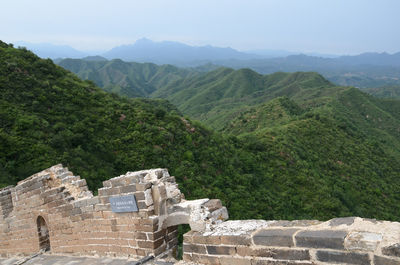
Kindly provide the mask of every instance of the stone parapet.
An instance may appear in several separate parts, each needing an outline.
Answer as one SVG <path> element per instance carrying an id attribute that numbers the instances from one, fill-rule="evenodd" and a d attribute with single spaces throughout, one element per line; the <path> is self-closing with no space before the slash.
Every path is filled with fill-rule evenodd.
<path id="1" fill-rule="evenodd" d="M 185 261 L 203 264 L 246 264 L 250 265 L 261 264 L 352 264 L 385 265 L 400 264 L 400 223 L 396 222 L 379 221 L 354 217 L 347 218 L 337 218 L 324 222 L 310 220 L 288 221 L 268 221 L 256 220 L 228 221 L 212 226 L 209 231 L 198 232 L 190 231 L 184 235 L 184 251 L 183 256 Z"/>
<path id="2" fill-rule="evenodd" d="M 177 225 L 184 223 L 190 223 L 196 230 L 201 231 L 227 218 L 227 211 L 218 200 L 212 200 L 206 199 L 194 201 L 186 201 L 179 190 L 174 177 L 170 176 L 166 169 L 155 169 L 132 172 L 104 181 L 103 188 L 98 189 L 98 196 L 94 196 L 88 188 L 85 180 L 75 175 L 61 165 L 56 165 L 19 182 L 16 186 L 8 187 L 0 190 L 0 256 L 25 255 L 35 253 L 44 248 L 50 249 L 51 253 L 58 253 L 80 255 L 123 256 L 133 257 L 156 256 L 163 253 L 176 251 L 178 242 L 177 237 Z M 137 207 L 132 210 L 119 212 L 112 208 L 110 198 L 119 200 L 125 196 L 132 197 Z"/>

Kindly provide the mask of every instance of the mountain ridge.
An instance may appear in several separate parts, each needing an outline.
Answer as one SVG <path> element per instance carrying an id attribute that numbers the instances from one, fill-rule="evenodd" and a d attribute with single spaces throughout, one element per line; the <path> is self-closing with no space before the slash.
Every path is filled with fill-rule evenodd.
<path id="1" fill-rule="evenodd" d="M 220 69 L 244 84 L 266 84 L 264 92 L 272 89 L 275 93 L 272 98 L 255 96 L 246 109 L 239 102 L 246 90 L 255 91 L 253 86 L 245 87 L 235 93 L 231 80 L 218 81 L 221 71 L 196 81 L 206 88 L 208 81 L 219 89 L 218 93 L 229 95 L 230 105 L 239 104 L 239 112 L 229 120 L 237 118 L 249 108 L 259 109 L 264 103 L 271 104 L 275 115 L 262 117 L 263 124 L 256 122 L 255 130 L 241 130 L 241 122 L 234 123 L 237 132 L 217 133 L 182 115 L 167 101 L 159 99 L 122 98 L 117 95 L 104 92 L 90 81 L 82 81 L 70 72 L 56 65 L 50 60 L 41 59 L 25 49 L 15 49 L 0 41 L 0 186 L 11 184 L 53 164 L 62 163 L 86 179 L 91 189 L 101 186 L 103 180 L 127 171 L 166 166 L 172 175 L 178 176 L 176 180 L 188 199 L 205 198 L 220 198 L 227 207 L 232 219 L 326 219 L 343 216 L 359 216 L 389 220 L 400 220 L 400 196 L 398 192 L 400 185 L 400 135 L 400 101 L 374 98 L 354 88 L 338 88 L 315 73 L 280 73 L 265 77 L 246 69 L 238 72 L 232 69 Z M 183 78 L 184 87 L 196 84 L 191 78 Z M 282 98 L 280 93 L 292 93 L 288 99 Z"/>

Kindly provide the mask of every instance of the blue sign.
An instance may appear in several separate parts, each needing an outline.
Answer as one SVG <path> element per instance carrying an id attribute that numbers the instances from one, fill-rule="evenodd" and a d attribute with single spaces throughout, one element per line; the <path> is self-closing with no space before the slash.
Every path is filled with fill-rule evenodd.
<path id="1" fill-rule="evenodd" d="M 137 205 L 136 200 L 134 195 L 128 195 L 124 196 L 110 197 L 109 199 L 111 206 L 112 211 L 115 212 L 137 212 L 139 211 Z"/>

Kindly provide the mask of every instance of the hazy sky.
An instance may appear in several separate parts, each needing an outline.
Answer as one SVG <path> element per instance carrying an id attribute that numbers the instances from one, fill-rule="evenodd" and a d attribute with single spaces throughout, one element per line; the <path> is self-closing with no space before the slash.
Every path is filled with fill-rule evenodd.
<path id="1" fill-rule="evenodd" d="M 180 41 L 191 45 L 204 45 L 208 44 L 225 47 L 229 46 L 240 50 L 257 49 L 278 49 L 296 51 L 344 54 L 352 54 L 370 51 L 386 51 L 391 53 L 400 51 L 400 0 L 139 0 L 2 0 L 0 11 L 0 39 L 7 42 L 23 41 L 39 43 L 44 42 L 69 45 L 80 50 L 104 50 L 122 44 L 129 44 L 144 36 L 155 41 L 168 40 Z"/>

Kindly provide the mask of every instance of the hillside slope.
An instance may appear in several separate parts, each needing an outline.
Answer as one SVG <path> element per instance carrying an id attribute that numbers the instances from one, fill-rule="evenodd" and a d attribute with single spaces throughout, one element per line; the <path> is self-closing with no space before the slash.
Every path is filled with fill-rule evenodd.
<path id="1" fill-rule="evenodd" d="M 177 176 L 182 189 L 189 198 L 207 197 L 221 197 L 227 201 L 236 199 L 231 195 L 238 193 L 237 182 L 250 178 L 256 178 L 243 165 L 239 158 L 242 154 L 240 147 L 236 147 L 231 141 L 181 117 L 168 102 L 160 100 L 133 99 L 123 99 L 115 95 L 106 93 L 89 82 L 82 81 L 73 74 L 53 64 L 51 60 L 42 60 L 27 50 L 14 48 L 0 41 L 0 186 L 14 184 L 34 173 L 55 164 L 62 163 L 78 174 L 87 179 L 90 188 L 95 189 L 100 187 L 103 180 L 129 171 L 159 167 L 168 167 L 171 173 Z M 251 216 L 245 209 L 247 203 L 237 215 Z M 227 196 L 222 191 L 224 187 L 232 189 L 232 194 Z M 220 183 L 215 182 L 222 178 L 226 179 Z"/>
<path id="2" fill-rule="evenodd" d="M 93 81 L 97 85 L 101 87 L 106 91 L 115 93 L 129 97 L 147 97 L 159 88 L 164 86 L 176 80 L 187 77 L 196 73 L 195 71 L 183 69 L 170 65 L 164 65 L 160 66 L 150 63 L 145 63 L 125 62 L 119 59 L 109 61 L 105 60 L 64 59 L 57 64 L 77 74 L 80 78 Z"/>
<path id="3" fill-rule="evenodd" d="M 217 130 L 224 128 L 227 124 L 241 112 L 252 106 L 264 103 L 277 97 L 285 96 L 291 98 L 303 106 L 315 106 L 321 104 L 333 94 L 343 89 L 332 84 L 317 73 L 284 73 L 280 72 L 269 75 L 261 75 L 249 69 L 234 70 L 229 68 L 221 68 L 201 76 L 196 76 L 189 78 L 181 79 L 155 91 L 150 96 L 168 99 L 172 103 L 177 106 L 179 110 L 193 118 L 197 119 Z"/>
<path id="4" fill-rule="evenodd" d="M 398 101 L 379 100 L 353 89 L 345 88 L 339 89 L 314 74 L 280 74 L 264 77 L 247 70 L 240 71 L 236 81 L 250 86 L 235 90 L 235 82 L 223 81 L 226 85 L 218 84 L 219 72 L 215 72 L 204 81 L 215 79 L 216 86 L 234 102 L 250 91 L 258 92 L 256 84 L 261 83 L 278 98 L 250 106 L 255 108 L 267 103 L 261 126 L 252 126 L 236 132 L 239 136 L 227 136 L 207 130 L 201 125 L 181 117 L 174 107 L 164 100 L 128 99 L 105 93 L 91 83 L 82 81 L 73 74 L 55 65 L 49 60 L 42 60 L 24 49 L 15 49 L 4 43 L 0 43 L 0 185 L 11 184 L 53 164 L 63 163 L 86 179 L 93 190 L 101 185 L 101 181 L 128 171 L 157 167 L 167 167 L 177 180 L 186 196 L 191 199 L 203 197 L 220 198 L 228 208 L 232 218 L 295 219 L 328 219 L 333 217 L 354 215 L 389 220 L 400 220 L 400 159 L 398 143 L 400 105 Z M 232 128 L 225 127 L 227 132 L 242 125 L 237 121 Z M 257 96 L 252 96 L 248 102 L 257 102 Z M 234 70 L 222 69 L 229 74 Z M 269 98 L 268 93 L 259 96 Z"/>

